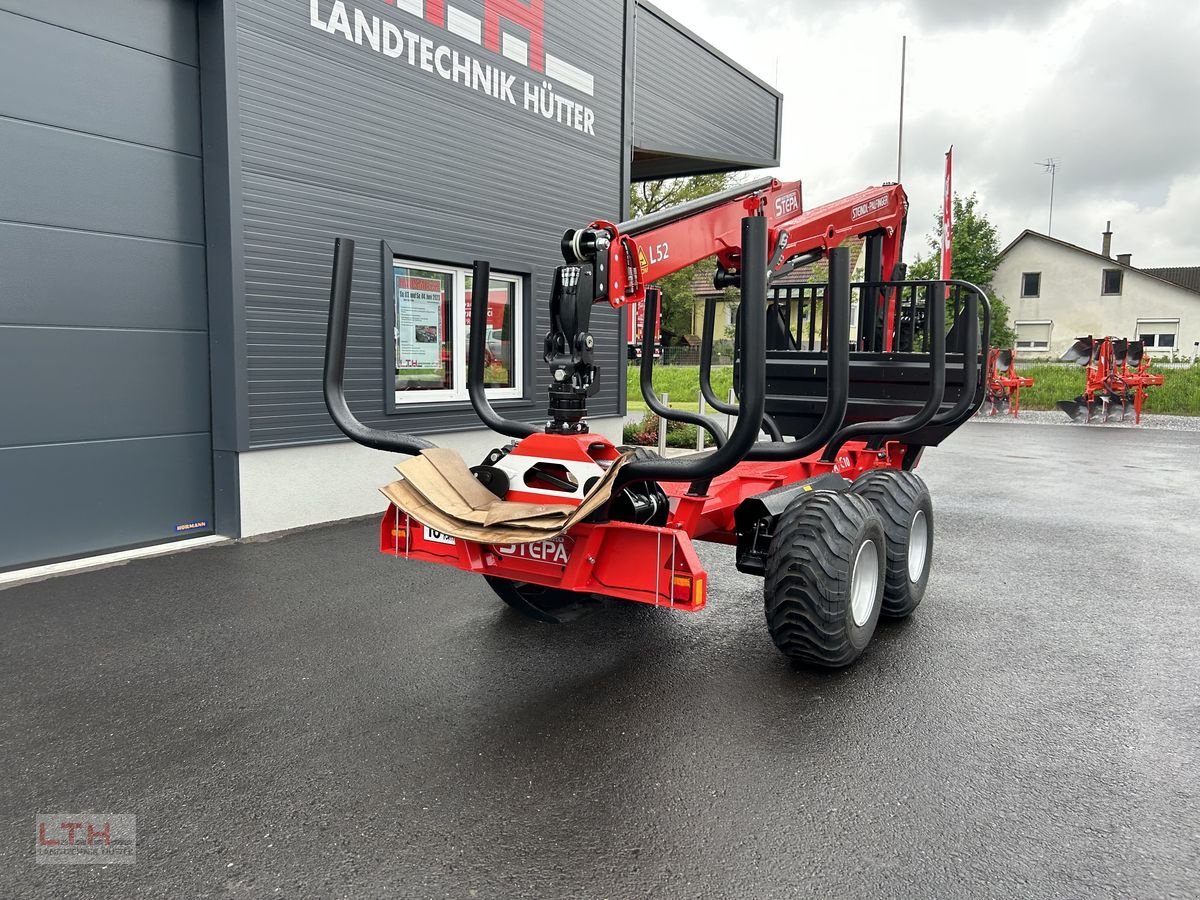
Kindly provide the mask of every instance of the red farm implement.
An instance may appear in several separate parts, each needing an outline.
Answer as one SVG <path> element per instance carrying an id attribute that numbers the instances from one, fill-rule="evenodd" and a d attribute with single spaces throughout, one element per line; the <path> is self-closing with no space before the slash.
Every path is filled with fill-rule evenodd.
<path id="1" fill-rule="evenodd" d="M 1076 422 L 1091 422 L 1098 415 L 1102 422 L 1107 422 L 1114 408 L 1120 407 L 1121 421 L 1125 421 L 1129 408 L 1133 407 L 1135 424 L 1140 424 L 1141 413 L 1149 387 L 1163 385 L 1163 376 L 1148 372 L 1149 360 L 1142 342 L 1110 337 L 1096 338 L 1090 336 L 1078 338 L 1061 359 L 1087 367 L 1086 391 L 1073 400 L 1059 401 L 1057 406 Z"/>
<path id="2" fill-rule="evenodd" d="M 985 404 L 990 408 L 989 416 L 994 416 L 999 412 L 1007 411 L 1014 417 L 1018 417 L 1020 408 L 1020 390 L 1034 385 L 1034 379 L 1016 374 L 1015 351 L 1011 349 L 989 348 L 987 363 Z"/>
<path id="3" fill-rule="evenodd" d="M 478 574 L 510 606 L 541 621 L 561 621 L 597 595 L 691 612 L 704 608 L 711 588 L 694 542 L 709 541 L 733 546 L 739 571 L 763 576 L 767 629 L 779 649 L 791 658 L 826 667 L 846 666 L 862 652 L 881 618 L 912 614 L 925 593 L 932 557 L 934 515 L 928 490 L 913 470 L 926 447 L 937 445 L 977 411 L 984 395 L 991 306 L 982 291 L 962 281 L 905 281 L 899 259 L 907 201 L 900 185 L 873 188 L 803 213 L 800 185 L 769 178 L 621 225 L 602 221 L 565 233 L 550 293 L 543 358 L 549 368 L 547 418 L 541 426 L 508 419 L 491 406 L 483 387 L 487 262 L 474 262 L 467 369 L 470 403 L 485 425 L 509 439 L 475 466 L 420 437 L 370 428 L 353 416 L 343 384 L 354 243 L 343 238 L 335 244 L 324 388 L 330 415 L 343 432 L 362 445 L 410 456 L 397 466 L 403 478 L 383 490 L 391 503 L 380 524 L 382 552 Z M 668 460 L 646 449 L 619 448 L 587 427 L 587 400 L 598 386 L 590 317 L 594 304 L 645 304 L 645 321 L 656 321 L 660 299 L 654 280 L 715 254 L 715 285 L 741 289 L 735 344 L 737 404 L 723 403 L 711 389 L 714 305 L 707 307 L 700 371 L 701 388 L 713 409 L 738 415 L 728 434 L 714 418 L 662 406 L 651 389 L 653 329 L 644 329 L 640 362 L 644 398 L 660 415 L 704 428 L 716 448 Z M 771 280 L 797 266 L 827 258 L 828 284 L 773 288 Z M 865 240 L 865 282 L 851 285 L 847 238 Z M 851 340 L 851 309 L 857 309 L 856 337 Z"/>

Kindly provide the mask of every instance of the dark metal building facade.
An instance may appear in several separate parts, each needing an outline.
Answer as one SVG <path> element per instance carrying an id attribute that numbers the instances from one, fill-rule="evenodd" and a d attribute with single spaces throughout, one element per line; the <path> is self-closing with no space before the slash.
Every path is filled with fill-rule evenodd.
<path id="1" fill-rule="evenodd" d="M 398 265 L 459 273 L 484 257 L 514 285 L 496 343 L 507 385 L 497 402 L 508 416 L 535 421 L 543 417 L 546 380 L 537 360 L 547 323 L 545 298 L 564 228 L 623 216 L 630 179 L 776 165 L 780 96 L 653 8 L 630 0 L 548 3 L 532 0 L 64 0 L 54 4 L 0 0 L 0 375 L 7 386 L 0 400 L 0 568 L 207 533 L 241 536 L 251 505 L 261 502 L 243 464 L 255 453 L 255 473 L 275 450 L 339 443 L 320 394 L 332 237 L 350 235 L 358 244 L 347 382 L 354 412 L 375 426 L 446 435 L 479 427 L 465 398 L 451 392 L 451 361 L 440 393 L 395 395 L 397 323 Z M 594 318 L 606 380 L 590 408 L 597 419 L 624 413 L 621 316 L 605 307 Z M 447 312 L 440 337 L 454 355 L 465 329 Z"/>

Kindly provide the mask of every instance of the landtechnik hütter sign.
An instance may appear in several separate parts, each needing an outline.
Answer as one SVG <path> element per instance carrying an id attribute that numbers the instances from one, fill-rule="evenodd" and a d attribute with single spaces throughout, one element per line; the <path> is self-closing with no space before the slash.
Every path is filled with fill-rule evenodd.
<path id="1" fill-rule="evenodd" d="M 595 137 L 595 113 L 585 100 L 594 95 L 594 76 L 562 58 L 544 50 L 542 0 L 484 0 L 484 15 L 481 19 L 441 0 L 379 0 L 394 10 L 395 19 L 348 5 L 342 0 L 309 0 L 310 25 L 335 38 L 361 46 L 425 75 L 441 79 L 489 97 L 527 115 L 538 116 L 562 127 Z M 435 26 L 481 47 L 478 56 L 446 45 L 427 31 Z M 510 21 L 524 29 L 529 38 L 516 35 L 502 25 Z M 499 57 L 519 68 L 514 75 Z"/>

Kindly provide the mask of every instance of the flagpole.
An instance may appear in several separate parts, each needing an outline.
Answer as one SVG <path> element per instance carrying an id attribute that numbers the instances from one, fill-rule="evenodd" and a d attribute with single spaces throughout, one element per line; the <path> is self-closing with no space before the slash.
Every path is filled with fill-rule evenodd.
<path id="1" fill-rule="evenodd" d="M 953 144 L 945 155 L 945 173 L 943 201 L 942 245 L 941 278 L 948 281 L 951 277 L 952 263 L 953 210 L 952 176 Z"/>
<path id="2" fill-rule="evenodd" d="M 904 110 L 905 92 L 906 58 L 906 48 L 907 38 L 905 34 L 902 38 L 902 52 L 900 86 L 899 120 L 897 162 L 897 173 L 896 182 L 901 184 L 903 143 Z"/>

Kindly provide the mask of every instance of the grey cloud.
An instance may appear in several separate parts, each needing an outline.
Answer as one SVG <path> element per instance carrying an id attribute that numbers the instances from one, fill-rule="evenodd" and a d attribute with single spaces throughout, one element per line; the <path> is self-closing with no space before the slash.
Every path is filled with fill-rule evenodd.
<path id="1" fill-rule="evenodd" d="M 1173 184 L 1193 173 L 1200 173 L 1200 115 L 1200 66 L 1195 59 L 1194 36 L 1200 33 L 1200 12 L 1190 3 L 1156 4 L 1154 17 L 1133 8 L 1120 8 L 1097 19 L 1080 37 L 1074 57 L 1061 64 L 1053 60 L 977 57 L 956 66 L 956 77 L 969 79 L 971 65 L 1007 68 L 1020 65 L 1045 67 L 1048 79 L 1020 112 L 987 117 L 987 98 L 979 98 L 984 116 L 958 117 L 951 109 L 909 120 L 906 124 L 906 168 L 918 179 L 934 178 L 947 145 L 954 142 L 962 174 L 956 186 L 986 194 L 990 207 L 1006 210 L 1005 218 L 1044 228 L 1050 183 L 1034 163 L 1051 155 L 1062 160 L 1055 189 L 1056 223 L 1069 221 L 1071 207 L 1095 206 L 1096 202 L 1115 197 L 1144 209 L 1162 207 Z M 894 171 L 895 147 L 894 127 L 881 126 L 856 160 L 857 170 L 874 175 Z M 918 206 L 914 225 L 924 229 L 927 212 Z M 1098 231 L 1102 220 L 1087 232 Z"/>
<path id="2" fill-rule="evenodd" d="M 806 23 L 820 29 L 821 22 L 840 11 L 878 8 L 882 5 L 909 12 L 920 26 L 931 31 L 969 27 L 983 27 L 1008 23 L 1035 25 L 1053 18 L 1073 5 L 1076 0 L 895 0 L 881 5 L 877 0 L 845 0 L 835 5 L 819 0 L 783 0 L 779 2 L 762 3 L 757 0 L 702 0 L 701 7 L 711 14 L 744 16 L 758 28 L 770 30 L 778 27 L 782 18 Z"/>
<path id="3" fill-rule="evenodd" d="M 1072 0 L 908 0 L 903 6 L 911 10 L 919 23 L 931 29 L 941 25 L 948 28 L 960 26 L 978 27 L 1013 22 L 1036 24 L 1055 16 L 1072 5 Z"/>
<path id="4" fill-rule="evenodd" d="M 1194 113 L 1200 97 L 1200 68 L 1194 55 L 1194 35 L 1200 32 L 1200 13 L 1183 9 L 1175 16 L 1151 19 L 1129 13 L 1103 18 L 1082 36 L 1079 55 L 1037 96 L 1016 122 L 997 123 L 984 148 L 993 170 L 1001 174 L 998 186 L 1019 196 L 1027 180 L 1017 174 L 1024 159 L 1031 163 L 1047 156 L 1061 157 L 1064 197 L 1083 197 L 1098 189 L 1115 190 L 1142 204 L 1161 204 L 1172 178 L 1197 167 L 1196 147 L 1200 140 L 1200 118 Z"/>

